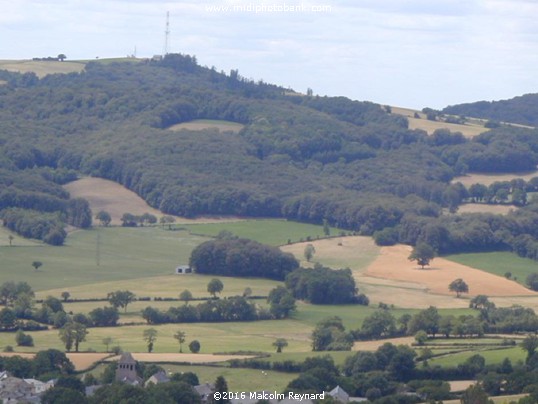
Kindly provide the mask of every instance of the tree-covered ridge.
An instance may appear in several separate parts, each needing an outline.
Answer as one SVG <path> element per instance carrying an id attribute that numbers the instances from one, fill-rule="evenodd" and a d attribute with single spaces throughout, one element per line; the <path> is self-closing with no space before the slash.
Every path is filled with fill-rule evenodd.
<path id="1" fill-rule="evenodd" d="M 491 120 L 514 123 L 533 126 L 538 126 L 538 94 L 527 94 L 506 100 L 492 101 L 482 101 L 471 103 L 466 103 L 447 107 L 441 112 L 449 114 L 465 116 L 469 116 Z"/>
<path id="2" fill-rule="evenodd" d="M 0 73 L 7 84 L 0 87 L 0 209 L 20 208 L 33 212 L 55 212 L 64 220 L 73 210 L 65 193 L 58 185 L 79 173 L 107 178 L 118 182 L 142 196 L 150 205 L 167 213 L 188 216 L 204 214 L 232 214 L 250 216 L 277 217 L 320 223 L 325 219 L 331 224 L 369 235 L 387 228 L 402 234 L 399 240 L 414 240 L 399 229 L 403 224 L 456 219 L 438 219 L 444 206 L 453 210 L 466 198 L 466 190 L 449 180 L 467 171 L 498 172 L 533 169 L 538 163 L 538 144 L 535 130 L 502 127 L 470 140 L 445 130 L 436 131 L 431 137 L 421 130 L 408 130 L 406 119 L 391 114 L 379 105 L 337 97 L 289 96 L 289 90 L 266 83 L 244 80 L 236 70 L 227 74 L 199 66 L 193 56 L 169 55 L 162 62 L 102 64 L 91 62 L 81 74 L 51 75 L 39 80 L 31 74 Z M 167 127 L 194 119 L 221 119 L 243 123 L 244 127 L 238 134 L 214 129 L 169 131 Z M 490 248 L 497 248 L 500 243 L 486 244 Z M 446 230 L 453 225 L 442 223 Z"/>

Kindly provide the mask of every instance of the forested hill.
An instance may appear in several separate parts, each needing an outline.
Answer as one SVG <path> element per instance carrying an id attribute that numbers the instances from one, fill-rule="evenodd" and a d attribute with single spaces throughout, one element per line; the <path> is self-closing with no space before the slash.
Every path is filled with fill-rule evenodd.
<path id="1" fill-rule="evenodd" d="M 506 248 L 511 242 L 499 236 L 500 223 L 496 222 L 486 229 L 483 217 L 466 220 L 464 227 L 439 214 L 442 207 L 456 208 L 468 195 L 464 186 L 449 184 L 452 178 L 467 171 L 502 172 L 532 170 L 538 163 L 538 138 L 537 131 L 503 127 L 470 139 L 441 129 L 430 136 L 419 130 L 409 130 L 407 120 L 376 104 L 335 97 L 304 96 L 274 85 L 246 80 L 236 70 L 227 74 L 199 66 L 193 56 L 169 55 L 161 61 L 106 64 L 92 61 L 82 73 L 49 75 L 41 79 L 30 73 L 19 74 L 0 71 L 0 79 L 8 84 L 0 85 L 0 214 L 5 225 L 25 235 L 56 244 L 63 242 L 62 226 L 67 222 L 80 227 L 89 226 L 91 215 L 84 200 L 72 200 L 59 185 L 81 175 L 92 175 L 117 181 L 140 195 L 153 207 L 176 215 L 225 214 L 287 218 L 317 223 L 327 219 L 331 224 L 370 235 L 383 230 L 390 240 L 411 243 L 426 238 L 441 251 L 463 248 Z M 231 120 L 244 126 L 239 132 L 213 129 L 172 131 L 169 127 L 196 119 Z M 528 231 L 512 225 L 503 235 L 515 236 Z M 470 241 L 465 227 L 487 234 Z M 528 208 L 526 215 L 534 215 L 533 210 Z"/>
<path id="2" fill-rule="evenodd" d="M 533 126 L 538 126 L 538 94 L 528 94 L 510 99 L 490 102 L 486 101 L 482 101 L 471 103 L 461 104 L 447 107 L 441 111 L 447 114 L 467 116 L 486 119 L 499 122 L 507 122 Z"/>

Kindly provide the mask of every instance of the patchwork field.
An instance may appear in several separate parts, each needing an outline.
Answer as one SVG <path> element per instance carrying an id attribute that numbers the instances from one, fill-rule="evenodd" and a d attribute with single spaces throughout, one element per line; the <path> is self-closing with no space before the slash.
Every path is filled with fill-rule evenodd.
<path id="1" fill-rule="evenodd" d="M 491 296 L 536 296 L 536 293 L 511 280 L 479 270 L 439 257 L 434 259 L 429 267 L 423 270 L 413 262 L 409 262 L 408 258 L 412 247 L 401 245 L 389 247 L 382 247 L 379 258 L 369 267 L 365 275 L 407 282 L 416 282 L 425 286 L 429 292 L 436 294 L 449 294 L 448 285 L 455 279 L 462 278 L 469 286 L 469 295 L 474 296 L 480 294 Z"/>
<path id="2" fill-rule="evenodd" d="M 185 232 L 173 232 L 165 231 L 158 227 L 132 228 L 111 227 L 77 231 L 69 235 L 64 247 L 55 247 L 42 244 L 12 247 L 6 246 L 0 248 L 0 258 L 2 262 L 0 269 L 0 282 L 11 281 L 27 281 L 35 290 L 62 289 L 73 286 L 84 286 L 101 282 L 126 280 L 173 274 L 174 268 L 188 262 L 193 247 L 208 239 L 200 236 L 193 236 Z M 43 263 L 39 271 L 35 271 L 31 264 L 37 260 Z M 87 289 L 99 294 L 106 291 Z"/>
<path id="3" fill-rule="evenodd" d="M 94 215 L 103 210 L 108 212 L 112 218 L 111 225 L 121 225 L 121 218 L 124 213 L 130 213 L 136 215 L 141 215 L 145 213 L 149 213 L 154 215 L 158 218 L 162 217 L 164 214 L 158 210 L 151 207 L 140 197 L 136 193 L 113 181 L 95 177 L 86 177 L 67 184 L 64 187 L 70 194 L 74 198 L 78 197 L 87 199 Z M 203 217 L 195 219 L 190 219 L 174 216 L 177 223 L 199 223 L 225 221 L 236 221 L 241 219 L 233 217 L 219 218 L 221 217 Z M 95 219 L 95 226 L 100 223 Z"/>
<path id="4" fill-rule="evenodd" d="M 313 241 L 323 236 L 323 226 L 276 219 L 269 219 L 267 220 L 250 220 L 230 222 L 204 223 L 199 223 L 183 225 L 184 224 L 173 226 L 177 229 L 183 229 L 188 230 L 191 234 L 204 236 L 215 237 L 222 231 L 228 231 L 239 237 L 251 239 L 261 243 L 276 246 L 286 245 L 288 241 L 297 242 L 301 240 L 306 240 L 309 236 Z M 334 228 L 330 228 L 331 234 L 339 234 L 341 230 Z"/>
<path id="5" fill-rule="evenodd" d="M 532 172 L 519 173 L 507 174 L 488 174 L 470 173 L 464 176 L 456 177 L 452 180 L 453 183 L 458 182 L 462 183 L 467 188 L 474 184 L 479 183 L 488 186 L 498 181 L 510 181 L 514 179 L 522 179 L 527 181 L 534 177 L 538 177 L 538 171 L 534 171 Z"/>
<path id="6" fill-rule="evenodd" d="M 409 129 L 418 129 L 426 131 L 429 134 L 433 134 L 434 131 L 438 129 L 447 129 L 453 132 L 461 132 L 466 137 L 473 137 L 489 130 L 483 126 L 483 123 L 477 120 L 470 120 L 465 124 L 455 124 L 438 121 L 432 121 L 427 119 L 425 114 L 419 111 L 404 108 L 392 107 L 392 113 L 404 116 L 409 120 Z M 419 114 L 420 118 L 415 118 L 415 113 Z"/>
<path id="7" fill-rule="evenodd" d="M 463 278 L 470 288 L 470 295 L 485 294 L 489 296 L 538 298 L 537 294 L 513 281 L 464 265 L 442 258 L 434 258 L 431 267 L 422 270 L 414 263 L 407 260 L 412 248 L 407 246 L 379 247 L 375 245 L 371 238 L 357 236 L 313 241 L 309 243 L 301 243 L 280 247 L 285 251 L 292 252 L 300 261 L 303 266 L 312 265 L 316 262 L 335 268 L 350 268 L 361 292 L 366 294 L 374 305 L 380 302 L 406 308 L 422 308 L 433 305 L 439 308 L 464 308 L 468 306 L 468 300 L 464 298 L 457 299 L 448 289 L 448 285 L 457 278 Z M 311 263 L 307 263 L 304 258 L 304 249 L 307 244 L 312 244 L 316 251 Z"/>
<path id="8" fill-rule="evenodd" d="M 5 60 L 0 60 L 0 69 L 16 72 L 24 73 L 31 72 L 35 73 L 40 78 L 49 74 L 81 72 L 84 68 L 86 64 L 79 62 L 74 62 L 44 61 L 22 60 L 23 61 Z"/>
<path id="9" fill-rule="evenodd" d="M 176 131 L 184 130 L 199 131 L 209 129 L 216 129 L 223 132 L 232 132 L 236 133 L 242 130 L 244 125 L 239 123 L 223 120 L 197 119 L 199 120 L 195 120 L 174 125 L 168 128 L 169 130 Z"/>

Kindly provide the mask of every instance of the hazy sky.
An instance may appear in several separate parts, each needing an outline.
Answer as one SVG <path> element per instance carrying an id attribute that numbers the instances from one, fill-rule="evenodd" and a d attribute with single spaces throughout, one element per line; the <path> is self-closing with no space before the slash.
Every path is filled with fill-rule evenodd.
<path id="1" fill-rule="evenodd" d="M 139 58 L 164 52 L 166 12 L 170 12 L 169 51 L 196 55 L 200 64 L 226 71 L 237 67 L 242 76 L 271 82 L 304 92 L 310 87 L 318 95 L 342 95 L 355 99 L 414 108 L 430 107 L 438 108 L 457 103 L 508 98 L 538 91 L 538 0 L 266 0 L 194 0 L 176 1 L 154 0 L 0 0 L 0 59 L 19 59 L 64 54 L 70 59 L 86 59 L 122 56 L 136 52 Z M 215 11 L 219 6 L 229 6 L 229 11 Z"/>

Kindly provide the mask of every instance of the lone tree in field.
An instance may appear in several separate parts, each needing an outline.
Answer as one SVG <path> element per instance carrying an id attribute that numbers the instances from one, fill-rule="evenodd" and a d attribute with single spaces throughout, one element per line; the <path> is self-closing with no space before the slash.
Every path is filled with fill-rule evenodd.
<path id="1" fill-rule="evenodd" d="M 64 302 L 67 302 L 71 295 L 70 294 L 68 291 L 65 291 L 61 293 L 61 296 Z"/>
<path id="2" fill-rule="evenodd" d="M 156 342 L 158 331 L 152 328 L 151 328 L 143 331 L 143 337 L 147 344 L 147 349 L 150 354 L 153 350 L 155 340 Z"/>
<path id="3" fill-rule="evenodd" d="M 278 338 L 272 345 L 276 348 L 276 351 L 277 353 L 281 353 L 283 349 L 283 348 L 288 346 L 288 343 L 286 339 L 282 338 Z"/>
<path id="4" fill-rule="evenodd" d="M 59 54 L 57 57 L 58 60 L 62 62 L 68 57 L 64 54 Z"/>
<path id="5" fill-rule="evenodd" d="M 221 293 L 224 287 L 223 283 L 219 280 L 221 279 L 214 278 L 208 283 L 207 288 L 208 293 L 210 293 L 215 299 L 217 293 Z"/>
<path id="6" fill-rule="evenodd" d="M 39 269 L 43 264 L 41 261 L 33 261 L 32 264 L 33 268 L 34 266 L 35 271 L 38 271 Z"/>
<path id="7" fill-rule="evenodd" d="M 111 337 L 106 337 L 102 339 L 102 343 L 106 346 L 106 351 L 108 354 L 109 350 L 109 347 L 112 342 L 113 342 L 113 338 Z"/>
<path id="8" fill-rule="evenodd" d="M 310 261 L 313 257 L 315 253 L 315 247 L 311 244 L 307 244 L 304 250 L 304 256 L 307 261 L 310 262 Z"/>
<path id="9" fill-rule="evenodd" d="M 10 234 L 8 237 L 9 243 L 10 248 L 12 245 L 13 239 L 14 241 L 14 236 Z"/>
<path id="10" fill-rule="evenodd" d="M 107 212 L 102 210 L 98 212 L 95 218 L 101 222 L 99 223 L 103 226 L 107 226 L 110 224 L 111 220 L 111 215 Z"/>
<path id="11" fill-rule="evenodd" d="M 199 341 L 198 340 L 194 340 L 189 343 L 189 348 L 192 353 L 197 353 L 200 351 L 201 347 L 201 345 Z"/>
<path id="12" fill-rule="evenodd" d="M 463 279 L 459 278 L 450 283 L 448 289 L 451 291 L 456 293 L 458 299 L 460 297 L 461 293 L 467 293 L 469 292 L 469 288 L 468 286 Z"/>
<path id="13" fill-rule="evenodd" d="M 425 243 L 418 243 L 413 249 L 408 259 L 411 261 L 416 261 L 418 265 L 420 265 L 424 270 L 424 266 L 429 265 L 430 261 L 435 257 L 435 250 L 429 245 Z"/>
<path id="14" fill-rule="evenodd" d="M 174 334 L 174 338 L 178 341 L 179 345 L 179 352 L 182 353 L 182 345 L 185 341 L 186 340 L 186 336 L 185 332 L 181 331 L 178 331 Z"/>

